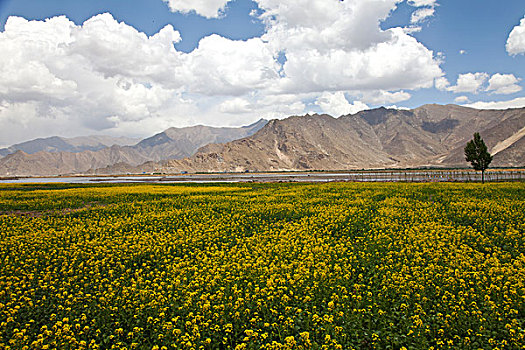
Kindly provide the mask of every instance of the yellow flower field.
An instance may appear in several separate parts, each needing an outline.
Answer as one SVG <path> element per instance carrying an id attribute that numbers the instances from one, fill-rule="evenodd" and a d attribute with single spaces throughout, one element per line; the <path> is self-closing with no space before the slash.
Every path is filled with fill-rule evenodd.
<path id="1" fill-rule="evenodd" d="M 425 349 L 525 349 L 525 183 L 477 184 L 383 184 L 327 183 L 323 184 L 103 185 L 32 184 L 0 186 L 0 349 Z"/>

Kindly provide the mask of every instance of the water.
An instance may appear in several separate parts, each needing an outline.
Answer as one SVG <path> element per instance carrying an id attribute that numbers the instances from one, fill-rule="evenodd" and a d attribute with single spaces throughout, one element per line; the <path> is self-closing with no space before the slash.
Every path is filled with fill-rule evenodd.
<path id="1" fill-rule="evenodd" d="M 239 182 L 319 182 L 342 181 L 369 182 L 454 182 L 481 181 L 481 173 L 467 170 L 418 170 L 414 171 L 406 170 L 396 170 L 394 171 L 362 171 L 348 172 L 282 173 L 230 173 L 208 174 L 163 175 L 141 176 L 98 176 L 84 177 L 80 176 L 62 177 L 43 177 L 8 179 L 0 179 L 0 183 L 68 183 L 72 184 L 93 183 L 201 183 L 222 182 L 226 183 Z M 519 170 L 490 170 L 485 173 L 485 181 L 525 181 L 525 170 Z"/>
<path id="2" fill-rule="evenodd" d="M 28 178 L 6 179 L 0 179 L 0 183 L 69 183 L 73 184 L 78 183 L 91 183 L 95 182 L 102 183 L 109 182 L 116 183 L 135 182 L 140 177 L 125 176 L 127 177 L 84 177 L 76 176 L 74 177 L 36 177 Z M 141 177 L 142 181 L 149 181 L 157 179 L 157 177 Z"/>

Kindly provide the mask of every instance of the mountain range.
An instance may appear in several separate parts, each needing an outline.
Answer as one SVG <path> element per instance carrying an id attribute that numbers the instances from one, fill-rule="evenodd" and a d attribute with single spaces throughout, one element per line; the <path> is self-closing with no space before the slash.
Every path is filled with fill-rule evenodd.
<path id="1" fill-rule="evenodd" d="M 471 139 L 474 132 L 480 132 L 490 150 L 494 155 L 493 166 L 525 166 L 525 109 L 493 110 L 480 110 L 453 105 L 425 105 L 412 110 L 402 110 L 379 108 L 337 118 L 326 115 L 311 115 L 291 117 L 283 120 L 272 120 L 257 133 L 250 137 L 223 144 L 211 144 L 203 147 L 192 157 L 147 165 L 144 169 L 165 172 L 187 171 L 192 172 L 307 170 L 344 170 L 370 168 L 445 167 L 467 167 L 463 152 L 466 143 Z"/>
<path id="2" fill-rule="evenodd" d="M 16 151 L 0 159 L 0 176 L 41 176 L 71 174 L 92 172 L 99 168 L 121 164 L 125 164 L 129 167 L 137 166 L 146 162 L 150 162 L 187 157 L 193 155 L 200 147 L 209 143 L 222 143 L 252 135 L 264 126 L 268 122 L 262 119 L 248 126 L 234 128 L 222 127 L 218 128 L 199 125 L 185 128 L 171 128 L 134 144 L 121 146 L 116 144 L 95 149 L 86 148 L 87 142 L 81 146 L 73 148 L 70 142 L 59 142 L 67 139 L 55 137 L 30 141 L 6 149 Z M 94 143 L 97 138 L 96 136 L 90 144 Z"/>
<path id="3" fill-rule="evenodd" d="M 70 138 L 56 136 L 45 138 L 40 138 L 13 145 L 13 146 L 0 149 L 0 158 L 19 151 L 22 151 L 26 153 L 31 154 L 43 151 L 52 153 L 59 152 L 69 152 L 76 153 L 84 151 L 97 151 L 114 145 L 123 146 L 128 146 L 133 145 L 140 141 L 139 139 L 124 137 L 113 137 L 102 135 L 94 135 L 90 136 L 85 136 Z"/>
<path id="4" fill-rule="evenodd" d="M 325 114 L 317 115 L 294 116 L 279 120 L 261 121 L 244 128 L 229 128 L 226 134 L 222 134 L 215 128 L 201 126 L 177 129 L 173 128 L 142 141 L 133 146 L 114 146 L 95 151 L 50 153 L 41 151 L 32 155 L 18 152 L 0 159 L 0 175 L 42 175 L 80 172 L 98 174 L 112 174 L 154 172 L 168 173 L 191 172 L 322 170 L 342 170 L 376 168 L 439 167 L 467 167 L 462 150 L 475 131 L 480 133 L 494 157 L 493 166 L 525 166 L 525 108 L 502 110 L 481 110 L 453 105 L 425 105 L 411 110 L 378 108 L 336 118 Z M 58 164 L 69 164 L 63 168 Z"/>

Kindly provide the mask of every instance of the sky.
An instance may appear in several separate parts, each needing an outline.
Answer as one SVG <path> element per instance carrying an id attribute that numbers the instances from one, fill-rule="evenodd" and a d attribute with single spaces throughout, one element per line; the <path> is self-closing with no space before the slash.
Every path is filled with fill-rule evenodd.
<path id="1" fill-rule="evenodd" d="M 525 107 L 525 0 L 297 0 L 290 2 L 271 0 L 0 0 L 0 147 L 35 138 L 55 135 L 68 137 L 96 134 L 139 137 L 149 136 L 168 128 L 196 125 L 229 126 L 247 125 L 261 118 L 271 119 L 310 113 L 326 113 L 336 117 L 375 107 L 414 108 L 429 103 L 447 104 L 452 103 L 478 108 L 498 108 Z"/>

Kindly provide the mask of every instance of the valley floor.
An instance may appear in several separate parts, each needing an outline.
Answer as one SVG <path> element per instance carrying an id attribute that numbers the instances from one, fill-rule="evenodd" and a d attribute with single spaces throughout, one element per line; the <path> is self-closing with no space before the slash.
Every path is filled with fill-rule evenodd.
<path id="1" fill-rule="evenodd" d="M 481 172 L 470 169 L 384 169 L 379 170 L 329 171 L 295 172 L 291 171 L 283 172 L 206 173 L 184 174 L 157 174 L 153 173 L 147 174 L 101 176 L 86 176 L 82 175 L 74 176 L 32 177 L 0 177 L 0 184 L 5 183 L 117 183 L 214 183 L 218 182 L 227 183 L 260 182 L 385 182 L 481 182 Z M 489 182 L 516 181 L 525 181 L 525 168 L 505 168 L 503 169 L 488 169 L 485 174 L 485 180 Z"/>

